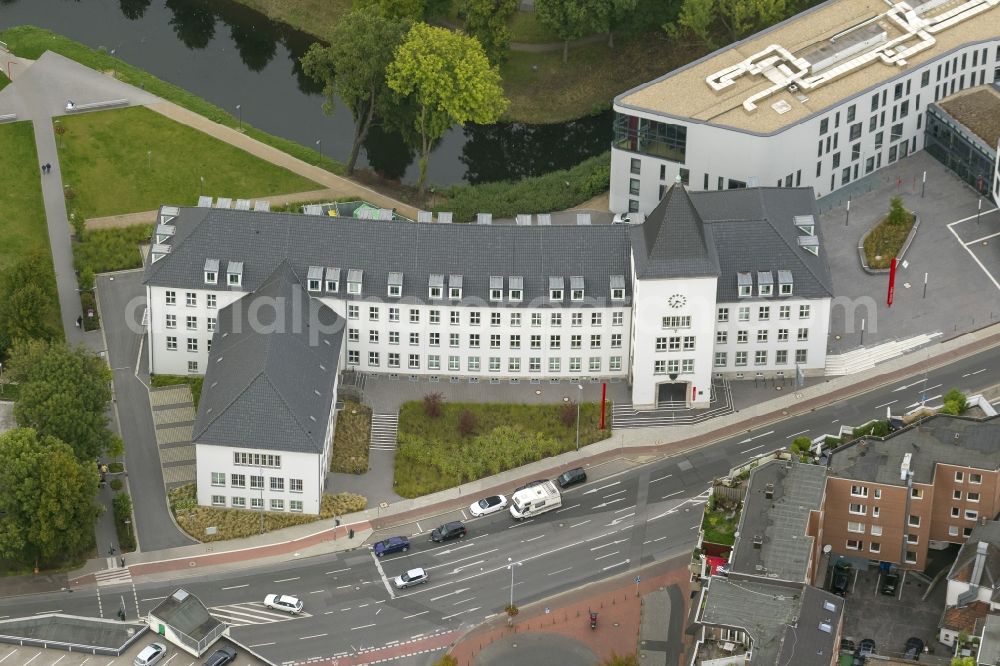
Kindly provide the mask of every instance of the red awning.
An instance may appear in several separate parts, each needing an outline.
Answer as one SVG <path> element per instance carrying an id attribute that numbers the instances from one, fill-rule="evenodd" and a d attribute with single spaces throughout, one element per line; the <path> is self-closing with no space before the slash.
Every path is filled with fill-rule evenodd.
<path id="1" fill-rule="evenodd" d="M 706 560 L 709 566 L 709 571 L 710 575 L 716 575 L 720 566 L 727 564 L 727 560 L 725 558 L 712 556 L 706 556 Z"/>

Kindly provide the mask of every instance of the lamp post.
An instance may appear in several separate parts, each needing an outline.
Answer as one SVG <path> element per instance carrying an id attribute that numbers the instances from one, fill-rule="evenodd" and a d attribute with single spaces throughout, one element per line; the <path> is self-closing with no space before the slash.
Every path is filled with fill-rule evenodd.
<path id="1" fill-rule="evenodd" d="M 0 395 L 4 394 L 3 393 L 3 389 L 2 374 L 3 365 L 4 364 L 0 363 Z"/>
<path id="2" fill-rule="evenodd" d="M 513 563 L 512 558 L 508 557 L 508 567 L 510 571 L 511 575 L 510 597 L 509 606 L 513 608 L 514 578 L 514 566 L 521 566 L 521 562 Z"/>
<path id="3" fill-rule="evenodd" d="M 237 112 L 238 110 L 239 124 L 239 131 L 242 132 L 242 114 L 241 105 L 237 103 L 236 108 Z"/>
<path id="4" fill-rule="evenodd" d="M 577 386 L 580 392 L 578 396 L 577 405 L 576 433 L 576 450 L 578 453 L 580 446 L 580 405 L 582 398 L 583 386 L 579 384 Z"/>
<path id="5" fill-rule="evenodd" d="M 204 176 L 200 176 L 200 195 L 204 195 L 204 185 L 205 181 Z"/>
<path id="6" fill-rule="evenodd" d="M 264 477 L 262 467 L 259 468 L 260 478 L 260 497 L 261 501 L 260 512 L 260 534 L 264 534 L 264 513 L 265 509 L 264 504 Z"/>
<path id="7" fill-rule="evenodd" d="M 316 142 L 317 147 L 321 157 L 321 163 L 323 158 L 324 157 L 322 147 L 322 139 L 318 139 Z"/>

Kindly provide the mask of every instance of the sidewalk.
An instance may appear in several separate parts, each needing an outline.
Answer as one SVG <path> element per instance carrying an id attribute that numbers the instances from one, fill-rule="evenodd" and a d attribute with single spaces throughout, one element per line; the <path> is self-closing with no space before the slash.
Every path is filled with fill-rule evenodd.
<path id="1" fill-rule="evenodd" d="M 600 661 L 614 654 L 635 654 L 640 647 L 640 633 L 644 611 L 648 614 L 651 599 L 660 598 L 674 585 L 681 594 L 671 595 L 672 599 L 680 598 L 683 608 L 669 607 L 669 621 L 656 628 L 655 637 L 646 642 L 659 641 L 669 645 L 667 664 L 675 666 L 683 652 L 683 630 L 690 605 L 688 586 L 690 573 L 687 567 L 689 553 L 656 564 L 639 572 L 638 597 L 634 571 L 521 608 L 512 627 L 506 626 L 506 616 L 500 616 L 478 626 L 460 638 L 450 652 L 457 660 L 459 666 L 487 666 L 509 662 L 509 655 L 517 650 L 518 640 L 535 633 L 558 634 L 586 646 Z M 598 613 L 598 627 L 590 629 L 589 614 L 592 610 Z M 643 663 L 655 663 L 647 658 Z"/>

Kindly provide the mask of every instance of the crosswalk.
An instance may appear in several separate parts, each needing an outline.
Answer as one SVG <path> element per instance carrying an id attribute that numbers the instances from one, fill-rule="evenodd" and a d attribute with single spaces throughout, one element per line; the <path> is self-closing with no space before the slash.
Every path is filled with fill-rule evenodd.
<path id="1" fill-rule="evenodd" d="M 95 573 L 96 582 L 99 587 L 131 583 L 132 579 L 129 568 L 119 566 L 116 558 L 112 557 L 107 557 L 109 568 Z"/>
<path id="2" fill-rule="evenodd" d="M 274 623 L 311 617 L 310 613 L 304 612 L 295 615 L 266 608 L 262 602 L 247 602 L 220 606 L 209 608 L 210 613 L 215 617 L 230 626 L 234 627 Z"/>
<path id="3" fill-rule="evenodd" d="M 389 451 L 394 451 L 397 446 L 398 414 L 395 413 L 391 414 L 372 414 L 370 446 L 370 450 Z"/>

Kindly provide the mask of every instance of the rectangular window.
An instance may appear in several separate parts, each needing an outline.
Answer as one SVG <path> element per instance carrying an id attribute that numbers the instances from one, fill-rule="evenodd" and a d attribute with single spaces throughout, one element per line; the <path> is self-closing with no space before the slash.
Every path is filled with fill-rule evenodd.
<path id="1" fill-rule="evenodd" d="M 571 335 L 570 340 L 570 349 L 582 349 L 582 335 Z"/>
<path id="2" fill-rule="evenodd" d="M 788 361 L 788 350 L 776 350 L 775 355 L 775 365 L 786 365 Z"/>
<path id="3" fill-rule="evenodd" d="M 226 506 L 226 497 L 221 495 L 212 495 L 212 506 Z"/>
<path id="4" fill-rule="evenodd" d="M 851 495 L 858 497 L 868 497 L 868 487 L 859 485 L 851 485 Z"/>
<path id="5" fill-rule="evenodd" d="M 409 344 L 412 346 L 419 346 L 420 342 L 420 334 L 416 332 L 411 332 L 409 335 Z"/>
<path id="6" fill-rule="evenodd" d="M 582 326 L 582 313 L 577 312 L 571 314 L 571 325 L 575 327 Z"/>
<path id="7" fill-rule="evenodd" d="M 380 361 L 379 352 L 375 351 L 369 351 L 368 356 L 368 365 L 372 367 L 377 367 L 380 365 Z"/>
<path id="8" fill-rule="evenodd" d="M 440 370 L 440 355 L 428 355 L 427 364 L 428 370 Z"/>
<path id="9" fill-rule="evenodd" d="M 978 517 L 978 512 L 974 510 L 970 510 L 966 509 L 965 512 L 965 516 L 964 516 L 966 520 L 976 520 Z"/>
<path id="10" fill-rule="evenodd" d="M 714 356 L 714 367 L 725 367 L 727 364 L 727 352 L 716 352 Z"/>
<path id="11" fill-rule="evenodd" d="M 860 522 L 852 521 L 848 521 L 847 526 L 847 531 L 855 533 L 865 533 L 865 527 L 864 523 Z"/>
<path id="12" fill-rule="evenodd" d="M 420 311 L 417 309 L 412 309 L 412 307 L 409 311 L 409 322 L 412 324 L 420 324 Z"/>
<path id="13" fill-rule="evenodd" d="M 686 315 L 684 316 L 666 316 L 662 318 L 662 328 L 666 329 L 689 328 L 691 327 L 691 315 Z"/>
<path id="14" fill-rule="evenodd" d="M 187 350 L 190 352 L 198 352 L 198 338 L 187 338 Z"/>
<path id="15" fill-rule="evenodd" d="M 550 318 L 550 326 L 557 327 L 561 326 L 562 318 L 561 313 L 551 313 Z"/>
<path id="16" fill-rule="evenodd" d="M 420 369 L 420 358 L 419 354 L 408 354 L 408 369 Z"/>
<path id="17" fill-rule="evenodd" d="M 962 471 L 958 471 L 956 472 L 955 473 L 955 482 L 960 483 L 964 481 L 964 474 Z"/>
<path id="18" fill-rule="evenodd" d="M 284 511 L 284 499 L 272 499 L 269 502 L 271 512 L 272 511 Z"/>
<path id="19" fill-rule="evenodd" d="M 225 473 L 213 472 L 211 474 L 211 485 L 224 487 L 226 477 Z"/>
<path id="20" fill-rule="evenodd" d="M 760 306 L 758 309 L 758 321 L 768 321 L 770 316 L 770 306 Z"/>
<path id="21" fill-rule="evenodd" d="M 246 476 L 243 474 L 234 474 L 236 473 L 230 475 L 230 483 L 233 488 L 246 488 Z"/>
<path id="22" fill-rule="evenodd" d="M 849 550 L 861 550 L 864 546 L 862 541 L 853 539 L 847 539 L 846 542 L 846 548 Z"/>
<path id="23" fill-rule="evenodd" d="M 250 477 L 250 489 L 262 490 L 264 486 L 264 476 L 252 475 Z"/>
<path id="24" fill-rule="evenodd" d="M 284 491 L 284 477 L 270 477 L 270 491 Z"/>
<path id="25" fill-rule="evenodd" d="M 716 344 L 726 344 L 728 340 L 728 332 L 725 330 L 720 330 L 716 332 Z"/>
<path id="26" fill-rule="evenodd" d="M 967 496 L 968 501 L 974 503 L 978 503 L 980 500 L 980 493 L 976 492 L 969 492 Z"/>
<path id="27" fill-rule="evenodd" d="M 602 312 L 592 312 L 591 315 L 591 326 L 602 326 Z"/>
<path id="28" fill-rule="evenodd" d="M 622 356 L 612 356 L 609 360 L 609 371 L 616 372 L 621 371 L 622 367 Z"/>
<path id="29" fill-rule="evenodd" d="M 919 528 L 921 520 L 919 515 L 909 515 L 908 518 L 908 526 Z"/>
<path id="30" fill-rule="evenodd" d="M 957 537 L 959 534 L 959 527 L 957 526 L 949 526 L 948 531 L 948 535 L 952 537 Z"/>
<path id="31" fill-rule="evenodd" d="M 166 328 L 170 329 L 174 329 L 177 327 L 176 318 L 176 314 L 166 314 L 165 317 L 166 324 Z"/>
<path id="32" fill-rule="evenodd" d="M 480 369 L 480 358 L 477 356 L 473 356 L 467 358 L 467 367 L 468 371 L 474 372 L 478 372 Z"/>
<path id="33" fill-rule="evenodd" d="M 799 364 L 807 363 L 808 354 L 808 350 L 804 349 L 797 349 L 795 353 L 795 362 Z"/>
<path id="34" fill-rule="evenodd" d="M 666 374 L 666 360 L 655 360 L 654 363 L 654 374 L 661 375 Z"/>
<path id="35" fill-rule="evenodd" d="M 744 306 L 739 308 L 738 313 L 738 321 L 750 321 L 750 306 Z"/>
<path id="36" fill-rule="evenodd" d="M 748 342 L 748 330 L 737 330 L 737 343 L 743 344 Z"/>
<path id="37" fill-rule="evenodd" d="M 561 366 L 561 359 L 557 357 L 549 358 L 549 371 L 555 373 L 560 372 Z"/>
<path id="38" fill-rule="evenodd" d="M 758 329 L 757 334 L 757 343 L 766 343 L 768 340 L 768 329 Z"/>
<path id="39" fill-rule="evenodd" d="M 857 515 L 866 515 L 867 511 L 866 505 L 858 503 L 853 503 L 849 505 L 849 513 Z"/>
<path id="40" fill-rule="evenodd" d="M 349 304 L 347 307 L 347 311 L 348 319 L 359 319 L 359 306 L 355 304 Z"/>
<path id="41" fill-rule="evenodd" d="M 777 332 L 777 342 L 787 342 L 789 339 L 789 329 L 785 328 L 779 328 Z"/>
<path id="42" fill-rule="evenodd" d="M 455 310 L 450 310 L 450 325 L 460 325 L 460 312 Z"/>
<path id="43" fill-rule="evenodd" d="M 599 373 L 601 370 L 601 358 L 592 356 L 593 357 L 589 357 L 588 368 L 589 372 L 595 373 Z"/>
<path id="44" fill-rule="evenodd" d="M 720 307 L 717 311 L 717 322 L 729 322 L 729 307 Z"/>
<path id="45" fill-rule="evenodd" d="M 809 328 L 798 328 L 797 335 L 797 341 L 808 341 Z"/>
<path id="46" fill-rule="evenodd" d="M 582 361 L 580 357 L 570 357 L 569 362 L 569 372 L 580 372 L 582 365 Z"/>
<path id="47" fill-rule="evenodd" d="M 541 372 L 541 357 L 529 357 L 529 372 Z"/>
<path id="48" fill-rule="evenodd" d="M 639 175 L 641 171 L 641 160 L 637 158 L 630 158 L 630 173 L 637 175 Z"/>
<path id="49" fill-rule="evenodd" d="M 303 492 L 303 479 L 289 479 L 289 490 L 295 493 L 299 493 Z"/>
<path id="50" fill-rule="evenodd" d="M 623 326 L 623 311 L 614 311 L 612 314 L 612 326 Z"/>
<path id="51" fill-rule="evenodd" d="M 177 336 L 166 336 L 166 349 L 169 351 L 177 351 Z"/>
<path id="52" fill-rule="evenodd" d="M 602 336 L 598 334 L 592 334 L 590 337 L 590 349 L 597 349 L 601 348 Z"/>
<path id="53" fill-rule="evenodd" d="M 214 294 L 206 294 L 206 304 L 209 309 L 215 309 L 217 306 L 217 296 Z"/>
<path id="54" fill-rule="evenodd" d="M 747 366 L 748 352 L 744 351 L 736 351 L 735 354 L 735 365 L 738 367 Z"/>
<path id="55" fill-rule="evenodd" d="M 755 365 L 759 366 L 767 364 L 767 356 L 768 354 L 766 350 L 757 350 L 755 353 Z"/>
<path id="56" fill-rule="evenodd" d="M 980 484 L 982 481 L 982 475 L 978 473 L 970 473 L 969 478 L 969 482 L 973 484 Z"/>
<path id="57" fill-rule="evenodd" d="M 458 356 L 450 355 L 448 362 L 448 371 L 460 371 L 460 357 Z"/>
<path id="58" fill-rule="evenodd" d="M 186 292 L 186 307 L 195 307 L 197 304 L 197 298 L 196 293 L 192 292 Z"/>
<path id="59" fill-rule="evenodd" d="M 612 349 L 618 349 L 622 348 L 622 333 L 611 333 L 611 341 L 610 345 Z"/>
<path id="60" fill-rule="evenodd" d="M 883 529 L 881 525 L 872 525 L 870 529 L 870 534 L 873 536 L 881 536 L 883 532 Z"/>
<path id="61" fill-rule="evenodd" d="M 165 291 L 165 305 L 176 305 L 176 292 L 171 290 Z"/>
<path id="62" fill-rule="evenodd" d="M 917 564 L 917 554 L 915 551 L 907 550 L 905 553 L 905 563 L 910 564 Z"/>
<path id="63" fill-rule="evenodd" d="M 347 355 L 347 363 L 350 365 L 358 365 L 360 361 L 360 357 L 359 350 L 348 350 Z"/>
<path id="64" fill-rule="evenodd" d="M 429 311 L 429 323 L 435 325 L 440 324 L 440 310 L 433 309 Z"/>

